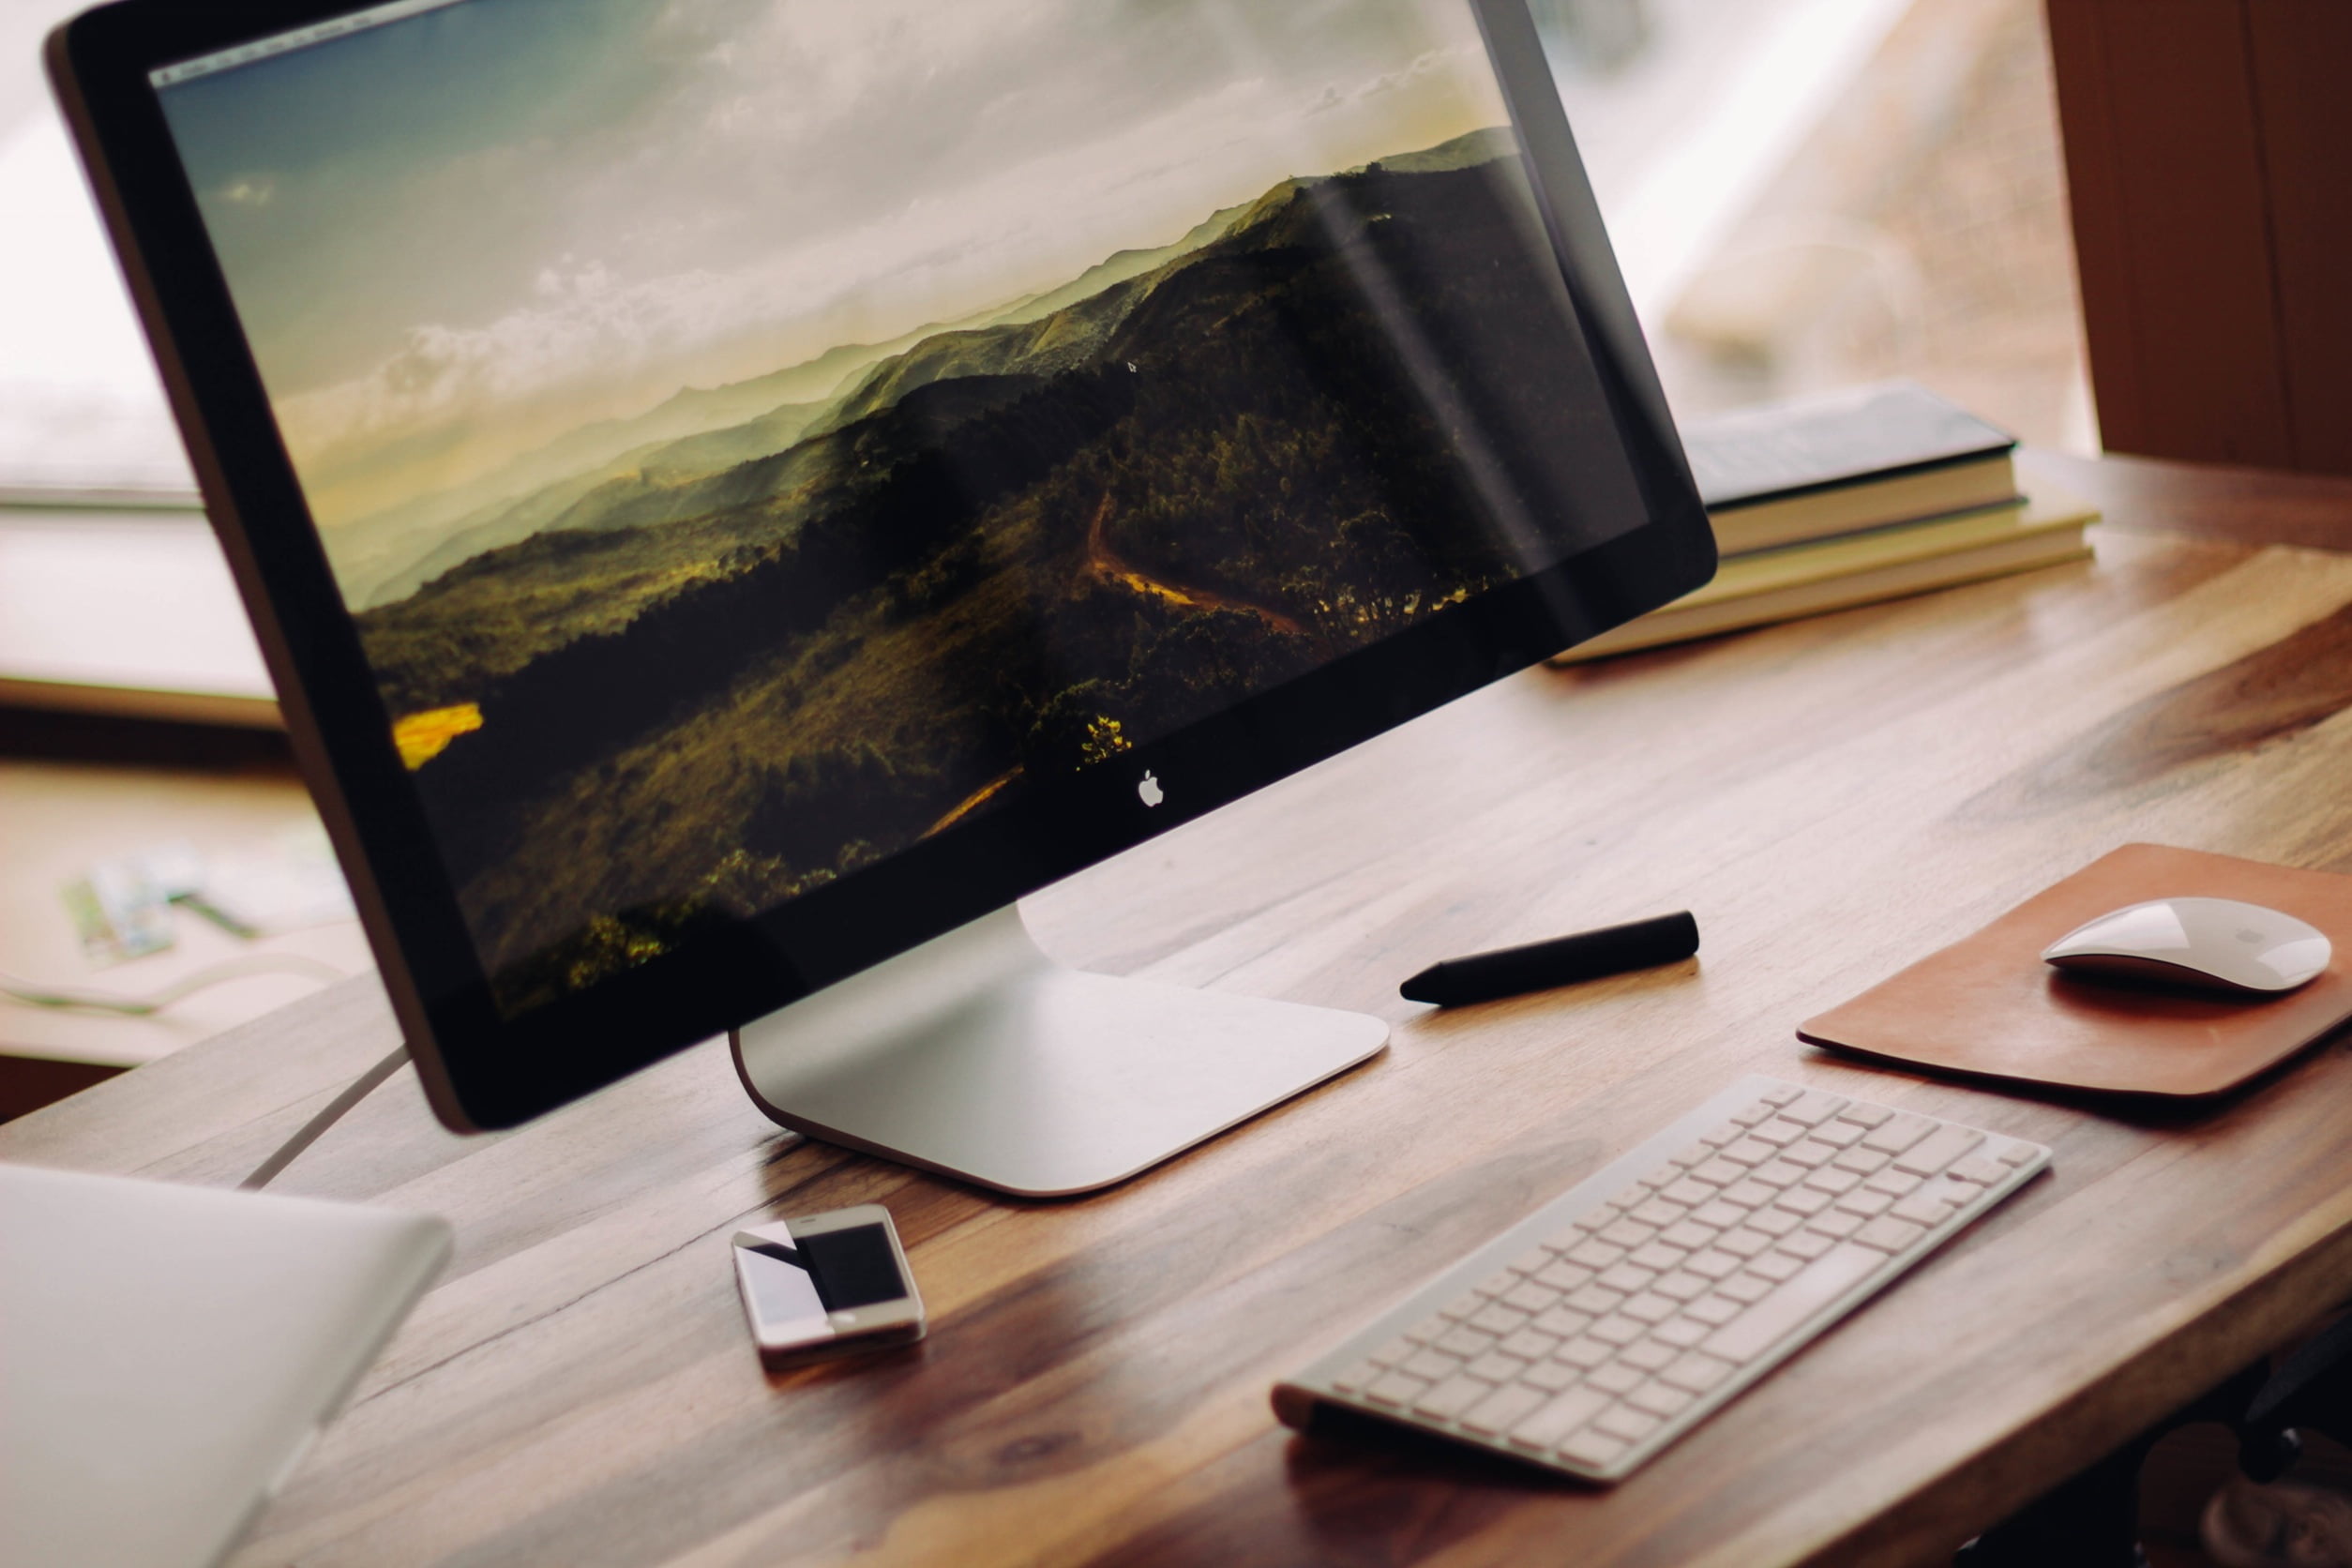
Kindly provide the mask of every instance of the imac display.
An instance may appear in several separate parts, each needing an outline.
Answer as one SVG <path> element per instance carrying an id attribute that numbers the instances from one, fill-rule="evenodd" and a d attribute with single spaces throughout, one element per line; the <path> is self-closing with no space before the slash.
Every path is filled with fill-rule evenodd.
<path id="1" fill-rule="evenodd" d="M 177 308 L 165 282 L 142 294 L 152 326 L 189 363 L 196 445 L 219 456 L 216 486 L 312 717 L 413 1015 L 450 1056 L 557 1050 L 561 1033 L 639 1028 L 638 1061 L 906 951 L 1063 872 L 1450 697 L 1557 645 L 1700 581 L 1712 559 L 1637 350 L 1606 339 L 1562 241 L 1559 167 L 1533 158 L 1496 58 L 1496 11 L 1532 47 L 1523 10 L 1460 1 L 974 0 L 950 7 L 849 0 L 406 0 L 358 8 L 264 4 L 195 22 L 136 1 L 64 46 L 84 145 L 127 186 L 119 143 L 143 134 L 95 62 L 134 53 L 180 186 L 115 197 L 117 234 L 153 274 L 173 195 L 208 264 Z M 664 999 L 724 974 L 717 995 L 644 1038 Z M 207 354 L 246 396 L 194 386 Z M 1673 549 L 1616 550 L 1670 521 Z M 592 1083 L 633 1048 L 600 1038 Z"/>

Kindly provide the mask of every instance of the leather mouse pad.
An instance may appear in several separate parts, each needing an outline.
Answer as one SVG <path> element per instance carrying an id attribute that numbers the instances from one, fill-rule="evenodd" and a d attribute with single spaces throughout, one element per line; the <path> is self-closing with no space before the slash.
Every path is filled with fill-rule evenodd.
<path id="1" fill-rule="evenodd" d="M 2194 851 L 2134 843 L 2117 850 L 1983 927 L 1798 1029 L 1808 1043 L 1929 1068 L 2081 1089 L 2187 1097 L 2222 1093 L 2276 1063 L 2352 1017 L 2352 876 L 2295 869 Z M 2335 949 L 2329 970 L 2299 990 L 2270 999 L 2242 999 L 2064 974 L 2039 958 L 2045 945 L 2098 915 L 2133 903 L 2183 895 L 2230 898 L 2269 907 L 2299 917 L 2327 934 Z"/>

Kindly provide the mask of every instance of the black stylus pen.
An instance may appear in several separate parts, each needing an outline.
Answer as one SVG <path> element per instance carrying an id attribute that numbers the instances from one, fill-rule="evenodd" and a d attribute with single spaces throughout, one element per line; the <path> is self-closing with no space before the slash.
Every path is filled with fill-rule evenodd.
<path id="1" fill-rule="evenodd" d="M 1404 999 L 1447 1006 L 1470 1003 L 1671 962 L 1695 955 L 1700 941 L 1694 915 L 1681 912 L 1498 951 L 1441 961 L 1410 978 L 1399 987 Z"/>

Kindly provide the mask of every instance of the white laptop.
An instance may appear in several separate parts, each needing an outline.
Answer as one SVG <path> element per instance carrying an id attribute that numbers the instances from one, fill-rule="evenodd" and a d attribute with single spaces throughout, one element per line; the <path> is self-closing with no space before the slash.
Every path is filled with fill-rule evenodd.
<path id="1" fill-rule="evenodd" d="M 433 1216 L 339 1203 L 0 1165 L 0 1563 L 193 1568 L 221 1560 L 265 1504 L 446 1260 L 450 1228 Z"/>

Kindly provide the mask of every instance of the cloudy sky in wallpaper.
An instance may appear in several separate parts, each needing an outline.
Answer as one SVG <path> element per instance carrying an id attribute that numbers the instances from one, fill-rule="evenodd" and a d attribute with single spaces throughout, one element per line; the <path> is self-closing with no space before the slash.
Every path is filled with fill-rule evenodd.
<path id="1" fill-rule="evenodd" d="M 592 419 L 632 415 L 686 385 L 713 385 L 791 366 L 841 343 L 878 341 L 1064 283 L 1117 249 L 1167 245 L 1217 208 L 1254 197 L 1288 175 L 1341 170 L 1506 119 L 1465 0 L 466 0 L 400 23 L 163 90 L 165 105 L 319 521 L 329 529 L 460 482 Z"/>

